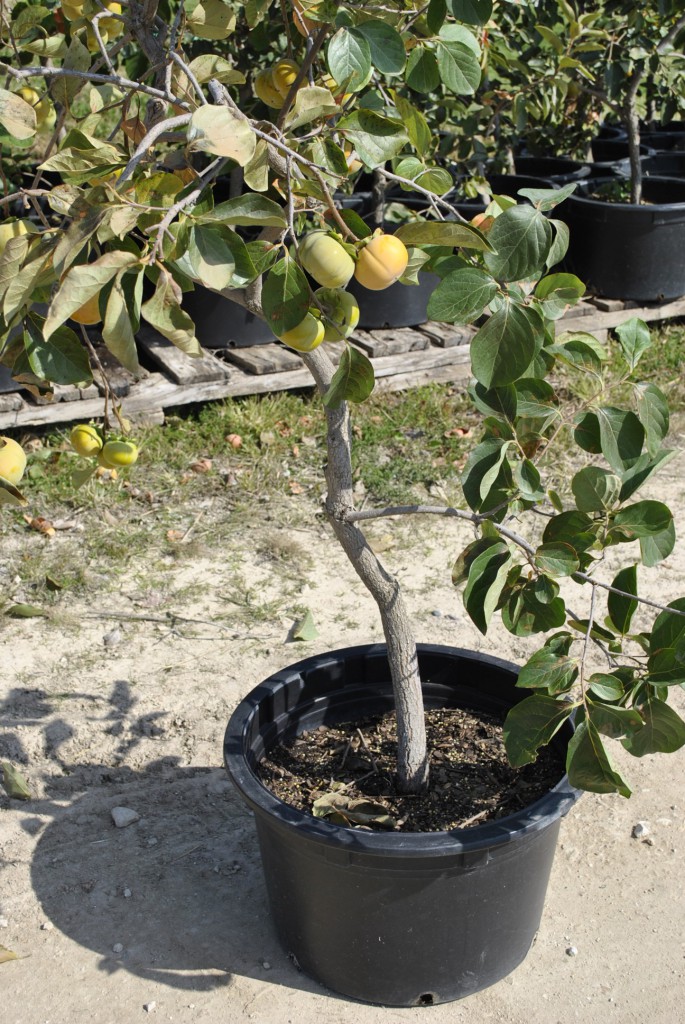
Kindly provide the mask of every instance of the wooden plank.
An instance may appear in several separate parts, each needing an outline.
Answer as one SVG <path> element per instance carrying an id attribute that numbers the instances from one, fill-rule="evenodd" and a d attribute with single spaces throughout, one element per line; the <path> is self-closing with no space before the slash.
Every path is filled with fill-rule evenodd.
<path id="1" fill-rule="evenodd" d="M 16 411 L 22 409 L 26 404 L 19 393 L 15 392 L 16 393 L 0 394 L 0 413 Z"/>
<path id="2" fill-rule="evenodd" d="M 278 343 L 250 347 L 224 350 L 223 356 L 232 363 L 251 374 L 260 375 L 289 371 L 301 367 L 301 361 L 297 353 Z"/>
<path id="3" fill-rule="evenodd" d="M 470 325 L 455 325 L 430 321 L 419 326 L 418 330 L 427 335 L 430 340 L 444 348 L 460 346 L 469 344 L 477 329 Z"/>
<path id="4" fill-rule="evenodd" d="M 40 397 L 27 393 L 29 397 L 29 402 L 38 405 L 49 405 L 61 402 L 75 402 L 80 400 L 79 390 L 72 386 L 58 385 L 53 386 L 53 393 L 52 397 Z"/>
<path id="5" fill-rule="evenodd" d="M 648 322 L 653 322 L 685 316 L 685 296 L 665 304 L 626 308 L 605 312 L 597 311 L 591 315 L 584 315 L 577 318 L 571 315 L 555 322 L 556 333 L 575 329 L 592 333 L 597 330 L 616 327 L 630 318 L 636 317 Z"/>
<path id="6" fill-rule="evenodd" d="M 411 328 L 380 329 L 372 332 L 362 331 L 356 331 L 352 336 L 351 340 L 371 358 L 375 358 L 425 349 L 429 346 L 430 340 L 425 334 L 418 330 Z"/>
<path id="7" fill-rule="evenodd" d="M 226 363 L 218 359 L 205 349 L 200 357 L 192 357 L 183 352 L 162 336 L 149 325 L 143 325 L 137 337 L 137 342 L 156 364 L 161 369 L 173 380 L 180 384 L 192 384 L 225 379 L 231 374 Z"/>

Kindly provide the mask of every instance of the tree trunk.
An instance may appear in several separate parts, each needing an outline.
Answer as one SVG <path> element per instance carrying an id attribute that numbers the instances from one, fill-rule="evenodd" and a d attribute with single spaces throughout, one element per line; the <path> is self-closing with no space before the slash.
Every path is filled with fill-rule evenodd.
<path id="1" fill-rule="evenodd" d="M 345 519 L 354 509 L 350 424 L 348 406 L 344 403 L 337 409 L 326 408 L 328 462 L 326 468 L 327 493 L 326 510 L 337 538 L 358 575 L 378 605 L 386 641 L 397 716 L 398 761 L 397 766 L 398 786 L 405 792 L 418 792 L 427 785 L 429 768 L 426 744 L 424 709 L 415 643 L 398 581 L 388 573 L 370 547 L 361 529 Z M 326 353 L 317 348 L 313 352 L 304 354 L 303 359 L 312 373 L 322 396 L 326 391 L 335 370 Z"/>

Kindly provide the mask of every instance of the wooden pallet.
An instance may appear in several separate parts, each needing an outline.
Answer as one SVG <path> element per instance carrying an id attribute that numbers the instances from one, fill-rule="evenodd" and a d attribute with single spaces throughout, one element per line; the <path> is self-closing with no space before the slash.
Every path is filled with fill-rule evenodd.
<path id="1" fill-rule="evenodd" d="M 152 423 L 164 422 L 164 409 L 226 398 L 313 387 L 313 379 L 297 354 L 280 344 L 208 351 L 199 360 L 185 355 L 146 326 L 139 335 L 140 346 L 157 368 L 138 379 L 116 366 L 115 391 L 124 398 L 127 418 Z M 400 390 L 431 382 L 467 381 L 470 375 L 469 342 L 476 329 L 429 322 L 419 327 L 377 331 L 356 331 L 350 341 L 371 357 L 379 390 Z M 41 426 L 101 418 L 105 412 L 102 388 L 97 381 L 86 389 L 56 388 L 54 400 L 35 399 L 5 373 L 0 373 L 0 430 L 29 426 Z M 598 299 L 582 302 L 556 323 L 557 332 L 576 330 L 590 332 L 600 337 L 633 315 L 651 323 L 685 316 L 685 297 L 665 304 L 645 306 Z M 343 344 L 327 345 L 327 350 L 335 362 L 339 359 Z"/>

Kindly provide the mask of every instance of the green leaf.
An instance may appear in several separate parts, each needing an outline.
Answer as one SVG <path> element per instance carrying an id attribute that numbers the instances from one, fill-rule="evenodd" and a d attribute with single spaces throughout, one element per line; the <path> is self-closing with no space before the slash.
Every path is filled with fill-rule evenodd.
<path id="1" fill-rule="evenodd" d="M 551 518 L 548 522 L 543 532 L 543 541 L 545 545 L 558 543 L 567 544 L 578 554 L 587 550 L 595 543 L 596 533 L 593 521 L 589 515 L 580 511 L 567 511 Z"/>
<path id="2" fill-rule="evenodd" d="M 528 501 L 537 501 L 541 499 L 545 496 L 545 492 L 541 487 L 541 481 L 540 474 L 535 465 L 530 459 L 524 459 L 517 463 L 514 469 L 514 481 L 524 499 Z"/>
<path id="3" fill-rule="evenodd" d="M 312 613 L 310 609 L 306 609 L 304 615 L 294 624 L 290 633 L 290 639 L 305 642 L 315 639 L 320 634 L 315 624 Z"/>
<path id="4" fill-rule="evenodd" d="M 620 473 L 631 468 L 640 457 L 645 438 L 645 431 L 637 416 L 632 412 L 610 407 L 603 407 L 596 410 L 599 424 L 602 453 L 613 469 Z"/>
<path id="5" fill-rule="evenodd" d="M 658 615 L 651 632 L 648 665 L 650 682 L 661 685 L 668 685 L 685 682 L 685 615 L 674 614 L 674 612 L 685 612 L 685 598 L 681 598 L 669 603 L 667 608 Z"/>
<path id="6" fill-rule="evenodd" d="M 472 370 L 477 380 L 487 389 L 513 383 L 523 376 L 542 345 L 542 335 L 536 331 L 522 307 L 507 299 L 498 310 L 490 316 L 471 341 L 471 356 Z"/>
<path id="7" fill-rule="evenodd" d="M 29 503 L 22 493 L 10 482 L 0 475 L 0 505 L 5 504 L 16 506 L 25 506 Z"/>
<path id="8" fill-rule="evenodd" d="M 395 91 L 393 97 L 396 108 L 400 118 L 405 126 L 410 141 L 417 152 L 422 155 L 429 150 L 432 140 L 431 130 L 425 117 L 412 103 Z"/>
<path id="9" fill-rule="evenodd" d="M 589 691 L 604 701 L 619 701 L 623 697 L 624 691 L 624 687 L 622 681 L 616 676 L 611 674 L 595 673 L 589 677 L 587 681 Z"/>
<path id="10" fill-rule="evenodd" d="M 535 565 L 543 572 L 554 577 L 572 576 L 579 569 L 580 563 L 574 548 L 570 544 L 559 541 L 541 544 L 537 549 L 535 555 Z"/>
<path id="11" fill-rule="evenodd" d="M 593 371 L 597 374 L 601 373 L 603 358 L 605 354 L 603 349 L 593 336 L 585 332 L 565 332 L 557 336 L 556 344 L 548 346 L 546 350 L 552 355 L 571 366 L 583 370 Z"/>
<path id="12" fill-rule="evenodd" d="M 0 87 L 0 123 L 12 137 L 20 141 L 32 138 L 36 133 L 36 113 L 33 107 L 20 96 Z"/>
<path id="13" fill-rule="evenodd" d="M 436 166 L 429 166 L 424 169 L 413 179 L 417 185 L 430 191 L 440 196 L 446 195 L 454 188 L 454 182 L 450 173 L 443 168 Z"/>
<path id="14" fill-rule="evenodd" d="M 563 654 L 559 654 L 547 647 L 543 647 L 532 655 L 520 671 L 516 685 L 520 687 L 534 689 L 544 689 L 551 696 L 568 691 L 573 684 L 578 674 L 578 659 Z"/>
<path id="15" fill-rule="evenodd" d="M 618 793 L 626 797 L 632 793 L 626 783 L 615 769 L 603 744 L 600 733 L 592 722 L 585 720 L 578 725 L 568 746 L 567 771 L 570 784 L 576 788 L 599 793 Z"/>
<path id="16" fill-rule="evenodd" d="M 408 57 L 405 77 L 407 86 L 414 91 L 424 94 L 434 92 L 440 84 L 440 71 L 435 53 L 426 46 L 419 44 L 412 49 Z"/>
<path id="17" fill-rule="evenodd" d="M 463 597 L 465 608 L 470 617 L 481 633 L 486 634 L 492 615 L 496 608 L 506 581 L 507 571 L 513 560 L 505 542 L 492 540 L 485 549 L 474 559 L 469 568 L 468 580 Z"/>
<path id="18" fill-rule="evenodd" d="M 614 739 L 618 739 L 635 734 L 643 728 L 644 723 L 638 711 L 609 705 L 602 703 L 596 703 L 589 699 L 586 705 L 589 719 L 600 733 Z"/>
<path id="19" fill-rule="evenodd" d="M 141 307 L 141 315 L 160 333 L 182 351 L 191 356 L 200 356 L 202 351 L 195 335 L 194 323 L 188 314 L 181 308 L 182 292 L 169 273 L 161 269 L 154 294 Z"/>
<path id="20" fill-rule="evenodd" d="M 243 167 L 249 163 L 255 153 L 257 139 L 248 120 L 237 117 L 227 106 L 205 104 L 194 111 L 187 129 L 187 136 L 190 150 L 209 153 L 234 160 Z"/>
<path id="21" fill-rule="evenodd" d="M 235 69 L 231 63 L 223 57 L 213 53 L 205 53 L 196 57 L 190 62 L 189 67 L 194 76 L 201 84 L 213 78 L 225 84 L 242 84 L 246 81 L 244 75 Z"/>
<path id="22" fill-rule="evenodd" d="M 561 54 L 564 50 L 564 43 L 559 33 L 552 28 L 543 24 L 536 24 L 535 29 L 542 37 L 546 41 L 552 46 L 556 53 Z"/>
<path id="23" fill-rule="evenodd" d="M 441 39 L 437 42 L 436 55 L 441 81 L 447 90 L 458 96 L 469 96 L 475 94 L 481 79 L 481 70 L 479 60 L 471 48 L 460 42 L 446 41 Z"/>
<path id="24" fill-rule="evenodd" d="M 469 455 L 463 471 L 461 481 L 463 492 L 467 502 L 472 510 L 481 511 L 491 491 L 507 486 L 511 478 L 510 470 L 505 458 L 509 443 L 497 438 L 488 438 L 475 447 Z"/>
<path id="25" fill-rule="evenodd" d="M 50 83 L 50 93 L 54 101 L 69 109 L 74 98 L 85 84 L 83 79 L 66 75 L 55 79 Z M 81 41 L 77 35 L 73 35 L 66 54 L 61 63 L 62 69 L 66 71 L 87 72 L 91 65 L 91 55 L 87 48 Z"/>
<path id="26" fill-rule="evenodd" d="M 547 275 L 539 281 L 534 293 L 536 298 L 540 299 L 544 314 L 551 319 L 559 319 L 567 310 L 571 306 L 575 304 L 585 291 L 585 284 L 572 274 L 559 273 Z"/>
<path id="27" fill-rule="evenodd" d="M 502 621 L 506 629 L 514 635 L 524 637 L 558 628 L 563 625 L 566 619 L 566 611 L 564 601 L 558 596 L 551 601 L 541 600 L 536 592 L 534 583 L 529 583 L 511 596 L 502 609 Z"/>
<path id="28" fill-rule="evenodd" d="M 99 295 L 102 290 L 121 270 L 130 268 L 139 263 L 139 257 L 132 253 L 121 250 L 106 253 L 93 262 L 73 267 L 68 271 L 52 301 L 48 310 L 44 328 L 44 337 L 46 342 L 56 330 L 62 324 L 85 303 L 95 295 Z"/>
<path id="29" fill-rule="evenodd" d="M 504 724 L 504 739 L 507 756 L 512 767 L 517 768 L 535 761 L 540 747 L 548 744 L 564 723 L 572 715 L 576 705 L 563 702 L 543 694 L 533 694 L 517 704 L 508 712 Z"/>
<path id="30" fill-rule="evenodd" d="M 352 143 L 360 159 L 368 167 L 373 169 L 383 164 L 398 154 L 408 142 L 408 137 L 402 122 L 384 116 L 374 111 L 362 108 L 340 118 L 337 127 Z"/>
<path id="31" fill-rule="evenodd" d="M 484 260 L 487 268 L 497 279 L 510 282 L 520 281 L 539 276 L 544 266 L 554 236 L 548 220 L 530 205 L 511 206 L 497 217 L 488 234 L 488 240 L 494 249 L 494 253 L 486 253 Z"/>
<path id="32" fill-rule="evenodd" d="M 9 763 L 10 762 L 2 762 L 3 778 L 3 786 L 9 797 L 13 799 L 28 800 L 32 799 L 32 795 L 29 788 L 28 784 L 22 774 Z"/>
<path id="33" fill-rule="evenodd" d="M 672 520 L 669 525 L 662 531 L 655 535 L 646 537 L 641 537 L 639 541 L 642 563 L 648 567 L 653 567 L 670 555 L 674 548 L 676 539 L 675 528 Z"/>
<path id="34" fill-rule="evenodd" d="M 651 383 L 639 382 L 634 388 L 637 406 L 637 415 L 644 429 L 648 454 L 654 458 L 658 455 L 661 445 L 669 430 L 669 410 L 668 403 L 662 391 L 655 385 Z"/>
<path id="35" fill-rule="evenodd" d="M 406 61 L 405 47 L 401 36 L 398 31 L 386 22 L 376 19 L 370 19 L 357 25 L 355 31 L 365 39 L 369 46 L 371 62 L 376 69 L 383 74 L 392 75 L 400 75 L 404 69 Z"/>
<path id="36" fill-rule="evenodd" d="M 449 6 L 454 17 L 458 20 L 464 23 L 474 25 L 485 25 L 490 19 L 492 15 L 493 5 L 492 0 L 450 0 Z"/>
<path id="37" fill-rule="evenodd" d="M 630 541 L 643 537 L 655 536 L 668 528 L 672 521 L 672 513 L 666 505 L 660 502 L 652 500 L 643 500 L 620 510 L 613 518 L 613 528 L 620 530 L 626 539 Z"/>
<path id="38" fill-rule="evenodd" d="M 328 389 L 323 400 L 325 405 L 330 408 L 336 408 L 344 401 L 351 401 L 355 403 L 360 403 L 366 400 L 373 390 L 375 381 L 373 367 L 369 359 L 359 350 L 353 346 L 346 345 L 339 364 L 332 378 Z"/>
<path id="39" fill-rule="evenodd" d="M 470 543 L 462 552 L 461 552 L 453 566 L 451 577 L 453 585 L 456 587 L 464 583 L 468 579 L 470 568 L 475 558 L 491 546 L 493 538 L 487 537 L 482 537 Z"/>
<path id="40" fill-rule="evenodd" d="M 628 634 L 633 616 L 638 606 L 638 601 L 633 597 L 627 597 L 620 594 L 609 592 L 608 597 L 608 612 L 610 620 L 615 629 L 623 635 Z M 615 576 L 612 582 L 612 587 L 632 595 L 637 595 L 637 567 L 633 565 L 623 569 Z"/>
<path id="41" fill-rule="evenodd" d="M 265 280 L 262 291 L 262 305 L 267 322 L 277 337 L 300 324 L 309 310 L 310 292 L 306 277 L 298 265 L 287 255 L 274 265 Z"/>
<path id="42" fill-rule="evenodd" d="M 34 313 L 25 320 L 24 345 L 31 371 L 40 379 L 63 385 L 73 385 L 92 380 L 92 375 L 86 350 L 77 335 L 69 327 L 61 326 L 52 333 L 49 340 L 45 338 L 44 327 L 41 318 Z"/>
<path id="43" fill-rule="evenodd" d="M 651 347 L 652 343 L 649 329 L 646 323 L 640 319 L 634 317 L 615 329 L 622 351 L 630 369 L 634 370 L 643 354 Z"/>
<path id="44" fill-rule="evenodd" d="M 596 466 L 587 466 L 575 474 L 571 482 L 571 488 L 579 511 L 584 512 L 606 511 L 618 504 L 621 484 L 619 477 L 608 471 Z"/>
<path id="45" fill-rule="evenodd" d="M 553 209 L 571 195 L 577 187 L 577 183 L 573 182 L 562 187 L 549 189 L 525 188 L 519 189 L 517 194 L 529 199 L 538 210 L 545 212 Z"/>
<path id="46" fill-rule="evenodd" d="M 288 113 L 285 123 L 286 130 L 290 132 L 297 128 L 316 120 L 334 115 L 340 112 L 340 108 L 327 88 L 318 86 L 302 86 L 297 92 L 293 103 Z"/>
<path id="47" fill-rule="evenodd" d="M 517 415 L 517 391 L 515 385 L 506 385 L 501 387 L 488 389 L 484 388 L 482 384 L 475 382 L 473 386 L 469 389 L 469 393 L 477 409 L 486 416 L 493 415 L 503 417 L 508 423 L 513 423 Z"/>
<path id="48" fill-rule="evenodd" d="M 492 248 L 489 242 L 479 230 L 468 224 L 464 224 L 453 221 L 430 222 L 426 221 L 416 221 L 401 225 L 394 234 L 407 245 L 431 245 L 468 248 L 479 251 L 487 251 Z M 485 276 L 483 271 L 477 271 Z"/>
<path id="49" fill-rule="evenodd" d="M 642 729 L 623 740 L 623 746 L 633 755 L 639 757 L 654 753 L 673 753 L 685 745 L 685 723 L 675 710 L 663 701 L 649 695 L 646 700 L 638 706 L 638 710 L 644 724 Z"/>
<path id="50" fill-rule="evenodd" d="M 555 266 L 561 262 L 567 253 L 570 239 L 570 232 L 566 222 L 550 218 L 549 223 L 553 230 L 553 240 L 545 262 L 545 269 L 549 269 Z"/>
<path id="51" fill-rule="evenodd" d="M 622 485 L 620 497 L 622 502 L 630 497 L 659 469 L 666 465 L 676 454 L 676 450 L 661 450 L 653 460 L 647 452 L 640 456 L 627 471 L 621 474 Z"/>
<path id="52" fill-rule="evenodd" d="M 326 55 L 329 72 L 337 83 L 346 83 L 347 91 L 359 91 L 369 82 L 373 69 L 370 43 L 358 28 L 341 27 L 329 40 Z"/>
<path id="53" fill-rule="evenodd" d="M 585 451 L 595 454 L 601 454 L 601 440 L 598 416 L 593 411 L 589 411 L 582 414 L 576 423 L 574 430 L 574 439 L 577 445 Z"/>
<path id="54" fill-rule="evenodd" d="M 440 30 L 447 16 L 447 0 L 429 0 L 426 16 L 426 21 L 428 28 L 433 34 L 437 34 Z"/>
<path id="55" fill-rule="evenodd" d="M 470 267 L 451 272 L 440 282 L 430 296 L 427 309 L 428 319 L 449 323 L 469 324 L 481 315 L 498 290 L 497 282 L 488 274 L 477 268 Z"/>
<path id="56" fill-rule="evenodd" d="M 284 210 L 279 204 L 268 198 L 251 192 L 249 192 L 219 204 L 211 211 L 196 218 L 199 223 L 211 223 L 219 221 L 224 224 L 237 226 L 280 227 L 284 229 L 287 225 L 287 220 Z"/>
<path id="57" fill-rule="evenodd" d="M 131 293 L 125 289 L 123 275 L 119 274 L 115 280 L 109 294 L 103 325 L 103 339 L 107 348 L 124 367 L 134 374 L 140 374 L 135 338 L 135 327 L 131 320 Z M 139 315 L 142 293 L 144 273 L 142 270 L 135 276 L 137 297 L 133 304 L 134 317 L 136 308 Z"/>
<path id="58" fill-rule="evenodd" d="M 210 40 L 224 40 L 234 31 L 236 24 L 236 15 L 232 7 L 220 0 L 200 0 L 187 16 L 187 27 L 191 33 L 201 39 Z"/>

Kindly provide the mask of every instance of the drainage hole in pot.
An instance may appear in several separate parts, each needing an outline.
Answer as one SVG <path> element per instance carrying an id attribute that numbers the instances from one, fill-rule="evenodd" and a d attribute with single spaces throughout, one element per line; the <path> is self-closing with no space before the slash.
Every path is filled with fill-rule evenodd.
<path id="1" fill-rule="evenodd" d="M 422 1006 L 431 1006 L 435 1003 L 435 998 L 434 994 L 430 993 L 424 993 L 419 997 L 417 1001 L 417 1005 Z"/>

